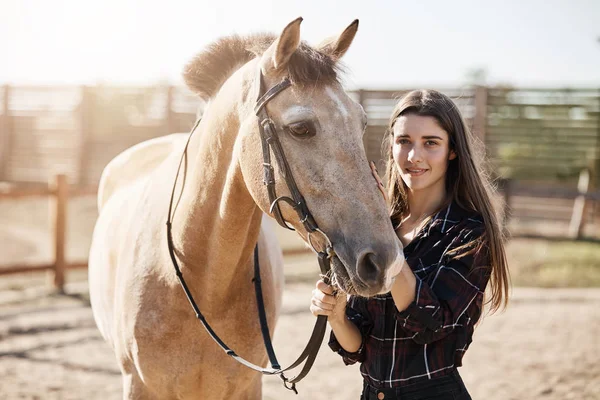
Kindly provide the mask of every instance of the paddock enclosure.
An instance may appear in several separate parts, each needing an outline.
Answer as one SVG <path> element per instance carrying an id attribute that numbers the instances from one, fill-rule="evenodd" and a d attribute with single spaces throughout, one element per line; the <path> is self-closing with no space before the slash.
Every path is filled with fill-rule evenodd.
<path id="1" fill-rule="evenodd" d="M 102 168 L 116 154 L 135 143 L 168 133 L 189 131 L 203 105 L 182 87 L 38 87 L 0 86 L 0 381 L 0 399 L 120 399 L 121 379 L 113 355 L 98 333 L 89 307 L 85 266 L 96 213 L 95 192 Z M 455 99 L 490 159 L 490 170 L 501 190 L 497 200 L 503 205 L 510 252 L 525 252 L 537 239 L 561 237 L 594 241 L 600 239 L 599 171 L 600 149 L 600 89 L 560 88 L 465 87 L 440 89 Z M 600 398 L 600 336 L 600 288 L 539 288 L 515 287 L 507 312 L 486 317 L 476 330 L 474 343 L 465 357 L 462 374 L 475 399 L 506 400 L 538 399 L 551 400 Z M 286 283 L 284 310 L 275 334 L 275 347 L 283 364 L 296 358 L 307 339 L 315 319 L 308 310 L 310 294 L 319 270 L 314 255 L 290 233 L 278 230 L 284 251 Z M 283 388 L 278 377 L 264 378 L 264 399 L 357 399 L 360 383 L 358 367 L 345 367 L 325 344 L 310 375 L 300 384 L 298 397 Z M 407 89 L 378 91 L 358 90 L 350 92 L 368 113 L 369 123 L 364 140 L 369 159 L 382 163 L 381 147 L 388 117 L 395 102 Z"/>

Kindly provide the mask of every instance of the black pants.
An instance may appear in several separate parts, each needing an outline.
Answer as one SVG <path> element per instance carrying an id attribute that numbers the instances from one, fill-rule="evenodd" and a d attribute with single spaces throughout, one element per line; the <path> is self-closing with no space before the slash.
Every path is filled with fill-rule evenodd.
<path id="1" fill-rule="evenodd" d="M 418 382 L 395 388 L 376 388 L 370 385 L 365 382 L 363 386 L 363 392 L 360 399 L 363 400 L 472 400 L 458 372 L 455 369 L 450 375 Z"/>

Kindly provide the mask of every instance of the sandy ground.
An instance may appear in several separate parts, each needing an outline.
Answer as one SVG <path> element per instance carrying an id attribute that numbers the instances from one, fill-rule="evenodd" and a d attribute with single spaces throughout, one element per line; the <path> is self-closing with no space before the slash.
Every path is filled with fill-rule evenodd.
<path id="1" fill-rule="evenodd" d="M 504 400 L 541 399 L 553 400 L 576 399 L 600 399 L 600 311 L 600 289 L 538 289 L 516 288 L 510 308 L 501 315 L 488 316 L 477 329 L 473 344 L 466 356 L 461 372 L 474 399 Z M 0 297 L 0 399 L 119 399 L 121 395 L 121 380 L 112 352 L 102 340 L 94 324 L 87 298 L 87 287 L 84 271 L 71 273 L 71 281 L 77 280 L 67 286 L 68 295 L 51 295 L 45 286 L 35 286 L 20 290 L 23 278 L 43 285 L 43 277 L 25 275 L 3 279 Z M 337 355 L 324 345 L 311 373 L 299 386 L 299 397 L 284 389 L 277 377 L 264 377 L 264 399 L 357 399 L 361 382 L 357 366 L 345 367 Z M 314 320 L 307 307 L 312 284 L 291 275 L 285 291 L 284 312 L 276 328 L 275 347 L 280 360 L 284 365 L 294 360 L 308 339 Z"/>
<path id="2" fill-rule="evenodd" d="M 600 289 L 539 289 L 515 288 L 511 304 L 505 313 L 487 317 L 477 329 L 473 344 L 465 357 L 461 373 L 474 399 L 505 400 L 529 400 L 600 399 Z M 51 295 L 43 274 L 26 274 L 0 277 L 0 399 L 88 399 L 109 400 L 121 398 L 121 380 L 112 352 L 102 340 L 94 324 L 88 302 L 85 271 L 71 271 L 68 276 L 67 295 Z M 308 339 L 315 319 L 308 310 L 310 294 L 318 269 L 314 257 L 288 257 L 286 265 L 286 285 L 283 314 L 276 328 L 275 347 L 282 364 L 287 364 L 295 359 Z M 0 265 L 22 262 L 43 262 L 50 258 L 46 204 L 21 202 L 10 205 L 0 203 Z M 331 352 L 325 344 L 309 376 L 299 384 L 299 396 L 283 388 L 278 377 L 264 377 L 264 399 L 358 399 L 361 381 L 357 366 L 345 367 L 337 355 Z M 85 259 L 95 211 L 91 201 L 74 201 L 70 208 L 68 257 L 75 260 Z"/>

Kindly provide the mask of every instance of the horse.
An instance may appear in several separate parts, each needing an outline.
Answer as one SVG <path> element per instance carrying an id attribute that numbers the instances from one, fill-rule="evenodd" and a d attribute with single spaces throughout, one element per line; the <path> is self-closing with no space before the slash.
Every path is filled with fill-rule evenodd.
<path id="1" fill-rule="evenodd" d="M 90 302 L 97 327 L 114 352 L 123 377 L 124 399 L 260 399 L 262 394 L 261 375 L 226 356 L 199 324 L 173 268 L 165 229 L 170 201 L 174 204 L 171 232 L 174 254 L 191 291 L 206 319 L 223 340 L 241 356 L 257 365 L 265 365 L 267 360 L 257 317 L 253 283 L 253 250 L 257 245 L 267 322 L 272 336 L 281 305 L 284 280 L 282 252 L 277 240 L 273 219 L 277 212 L 307 244 L 318 247 L 323 240 L 313 242 L 294 208 L 282 202 L 274 210 L 263 181 L 264 163 L 261 138 L 254 107 L 262 88 L 272 88 L 286 78 L 289 86 L 263 105 L 277 133 L 296 184 L 320 229 L 331 242 L 334 252 L 331 262 L 332 280 L 343 292 L 366 296 L 387 292 L 404 261 L 403 250 L 394 233 L 385 204 L 368 164 L 362 138 L 366 125 L 366 115 L 361 106 L 350 98 L 340 83 L 340 58 L 347 52 L 359 27 L 357 19 L 341 33 L 313 47 L 300 40 L 301 17 L 288 24 L 279 35 L 267 34 L 234 35 L 217 40 L 194 57 L 182 71 L 186 85 L 206 102 L 203 115 L 191 134 L 173 134 L 140 143 L 118 155 L 103 169 L 98 192 L 99 217 L 95 225 L 89 259 Z M 276 192 L 287 193 L 286 179 L 279 164 L 272 172 Z M 179 164 L 185 149 L 183 175 L 176 179 Z"/>

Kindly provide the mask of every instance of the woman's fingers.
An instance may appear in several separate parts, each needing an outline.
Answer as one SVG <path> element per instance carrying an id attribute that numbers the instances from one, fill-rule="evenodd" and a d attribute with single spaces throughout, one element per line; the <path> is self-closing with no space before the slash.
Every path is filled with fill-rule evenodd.
<path id="1" fill-rule="evenodd" d="M 328 295 L 333 295 L 335 291 L 333 287 L 333 286 L 326 284 L 323 280 L 319 280 L 316 285 L 316 289 Z"/>
<path id="2" fill-rule="evenodd" d="M 377 173 L 378 171 L 376 165 L 374 161 L 369 161 L 371 168 L 371 169 L 373 173 Z"/>
<path id="3" fill-rule="evenodd" d="M 331 304 L 327 303 L 325 303 L 313 297 L 311 301 L 310 309 L 312 314 L 316 316 L 319 315 L 323 315 L 330 316 L 332 315 L 335 308 L 335 306 Z"/>
<path id="4" fill-rule="evenodd" d="M 334 291 L 333 287 L 332 287 L 321 280 L 317 282 L 316 288 L 312 292 L 311 304 L 310 309 L 313 315 L 322 315 L 331 316 L 336 307 L 336 297 L 332 294 Z"/>
<path id="5" fill-rule="evenodd" d="M 326 310 L 324 310 L 313 304 L 311 304 L 310 309 L 311 313 L 315 316 L 324 315 L 329 317 L 332 313 L 332 311 Z"/>
<path id="6" fill-rule="evenodd" d="M 345 316 L 345 311 L 347 299 L 345 293 L 336 293 L 333 287 L 327 284 L 323 281 L 319 280 L 316 285 L 316 288 L 313 290 L 312 295 L 310 309 L 313 315 L 317 316 L 320 315 L 325 315 L 333 319 L 342 318 Z"/>
<path id="7" fill-rule="evenodd" d="M 372 161 L 370 161 L 370 165 L 373 177 L 375 178 L 377 187 L 378 187 L 384 198 L 387 202 L 387 196 L 385 192 L 385 187 L 382 182 L 377 170 L 375 163 Z"/>
<path id="8" fill-rule="evenodd" d="M 326 304 L 333 306 L 336 304 L 336 299 L 334 295 L 329 295 L 317 289 L 314 289 L 312 294 L 312 298 Z"/>
<path id="9" fill-rule="evenodd" d="M 371 168 L 372 174 L 376 181 L 378 185 L 382 187 L 384 186 L 378 173 L 378 171 L 374 162 L 372 161 L 370 161 Z"/>
<path id="10" fill-rule="evenodd" d="M 324 311 L 333 311 L 335 307 L 335 304 L 332 304 L 321 301 L 315 298 L 313 298 L 311 302 L 313 305 Z"/>

